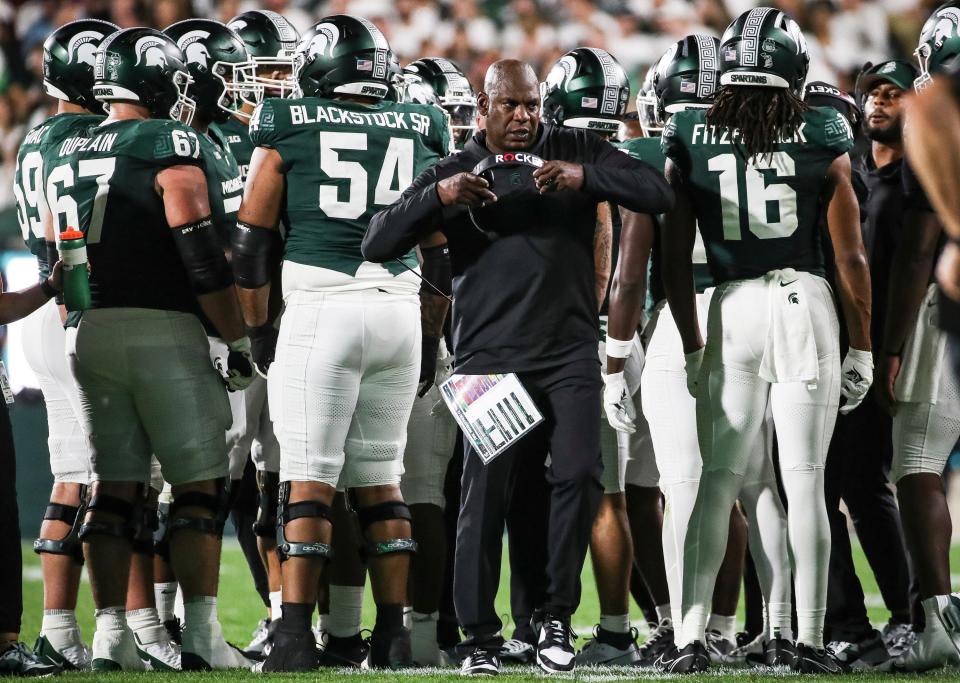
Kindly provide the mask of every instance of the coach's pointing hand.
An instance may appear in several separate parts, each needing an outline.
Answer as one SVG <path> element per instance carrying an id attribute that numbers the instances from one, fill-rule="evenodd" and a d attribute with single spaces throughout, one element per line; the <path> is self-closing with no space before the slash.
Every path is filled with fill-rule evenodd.
<path id="1" fill-rule="evenodd" d="M 479 176 L 468 172 L 463 172 L 440 181 L 437 184 L 437 193 L 441 202 L 445 206 L 460 204 L 472 207 L 479 207 L 497 200 L 496 196 L 489 188 L 489 183 Z"/>
<path id="2" fill-rule="evenodd" d="M 583 166 L 580 164 L 562 161 L 553 160 L 547 162 L 533 173 L 537 188 L 542 193 L 564 190 L 571 190 L 576 191 L 582 188 L 584 181 Z"/>

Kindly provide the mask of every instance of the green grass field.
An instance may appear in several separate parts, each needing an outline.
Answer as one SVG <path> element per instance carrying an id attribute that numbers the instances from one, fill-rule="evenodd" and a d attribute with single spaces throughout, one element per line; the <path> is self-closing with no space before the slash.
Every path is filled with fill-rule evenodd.
<path id="1" fill-rule="evenodd" d="M 236 544 L 228 541 L 224 548 L 219 601 L 219 610 L 226 637 L 237 645 L 245 646 L 257 621 L 265 615 L 263 606 L 253 587 L 242 554 Z M 24 544 L 24 596 L 23 639 L 31 645 L 39 629 L 42 612 L 42 586 L 38 559 L 28 544 Z M 204 674 L 118 674 L 114 675 L 73 673 L 66 675 L 69 681 L 136 680 L 165 681 L 241 681 L 258 679 L 262 674 L 231 672 Z M 409 673 L 330 672 L 296 675 L 270 675 L 273 680 L 296 680 L 355 681 L 357 676 L 380 680 L 439 680 L 456 675 L 454 671 L 423 670 Z M 583 596 L 581 605 L 572 622 L 580 637 L 579 646 L 589 637 L 599 616 L 596 589 L 589 559 L 583 575 Z M 888 615 L 865 559 L 856 547 L 855 558 L 866 595 L 871 619 L 878 627 L 885 623 Z M 638 676 L 637 670 L 625 668 L 583 669 L 577 671 L 573 678 L 585 681 L 625 680 L 670 677 L 645 672 Z M 752 681 L 782 680 L 783 676 L 758 673 L 747 669 L 717 669 L 705 677 L 713 681 L 748 679 Z M 89 644 L 93 631 L 93 607 L 88 586 L 85 581 L 81 588 L 78 617 L 85 639 Z M 508 681 L 544 679 L 531 668 L 506 669 L 499 678 Z M 916 675 L 859 674 L 846 676 L 850 680 L 918 680 Z M 506 622 L 509 614 L 507 582 L 508 573 L 505 565 L 497 605 Z M 364 606 L 364 628 L 372 627 L 375 615 L 369 594 Z M 924 678 L 960 681 L 960 671 L 946 671 L 938 674 L 927 674 Z M 953 566 L 960 566 L 960 545 L 952 550 Z M 638 622 L 643 621 L 639 610 L 634 606 L 632 617 Z"/>

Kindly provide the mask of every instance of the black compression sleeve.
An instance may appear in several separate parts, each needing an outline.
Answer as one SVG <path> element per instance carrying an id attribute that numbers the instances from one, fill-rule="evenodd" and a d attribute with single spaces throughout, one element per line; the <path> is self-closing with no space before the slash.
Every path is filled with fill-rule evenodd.
<path id="1" fill-rule="evenodd" d="M 38 258 L 38 262 L 40 279 L 44 280 L 49 276 L 52 271 L 53 267 L 59 259 L 59 253 L 55 241 L 45 241 L 45 248 L 42 255 Z"/>
<path id="2" fill-rule="evenodd" d="M 449 258 L 449 248 L 447 244 L 437 246 L 421 248 L 421 252 L 423 260 L 421 292 L 439 296 L 449 296 L 452 288 L 452 281 L 451 266 Z"/>
<path id="3" fill-rule="evenodd" d="M 276 261 L 281 254 L 282 240 L 279 231 L 239 222 L 231 234 L 232 256 L 232 265 L 237 285 L 246 289 L 258 289 L 269 282 Z"/>
<path id="4" fill-rule="evenodd" d="M 208 216 L 195 222 L 173 228 L 174 241 L 177 247 L 194 291 L 198 295 L 206 294 L 221 290 L 233 284 L 234 280 L 211 216 Z"/>

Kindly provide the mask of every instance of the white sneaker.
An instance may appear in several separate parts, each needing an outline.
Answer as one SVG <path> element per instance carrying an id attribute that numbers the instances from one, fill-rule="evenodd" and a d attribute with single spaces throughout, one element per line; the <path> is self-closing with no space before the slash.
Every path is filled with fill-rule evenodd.
<path id="1" fill-rule="evenodd" d="M 220 623 L 215 621 L 211 623 L 191 626 L 188 621 L 183 631 L 181 662 L 183 670 L 240 669 L 251 670 L 254 662 L 245 657 L 239 650 L 225 641 Z"/>
<path id="2" fill-rule="evenodd" d="M 411 626 L 411 638 L 410 636 L 412 660 L 416 666 L 427 667 L 439 667 L 444 665 L 437 639 L 437 619 L 427 614 L 424 618 L 418 615 L 413 618 Z"/>
<path id="3" fill-rule="evenodd" d="M 171 639 L 164 625 L 158 624 L 133 632 L 139 656 L 144 662 L 148 670 L 159 671 L 181 671 L 181 655 L 180 648 Z"/>
<path id="4" fill-rule="evenodd" d="M 270 623 L 270 619 L 264 618 L 259 621 L 252 635 L 252 639 L 244 649 L 244 654 L 249 657 L 264 657 L 269 653 L 265 649 L 269 641 L 269 633 L 268 628 Z"/>
<path id="5" fill-rule="evenodd" d="M 537 664 L 545 673 L 562 673 L 574 671 L 575 663 L 575 652 L 572 641 L 574 636 L 569 624 L 569 619 L 563 619 L 547 614 L 540 626 L 536 655 Z"/>
<path id="6" fill-rule="evenodd" d="M 911 648 L 882 668 L 893 671 L 920 672 L 943 667 L 960 664 L 960 656 L 957 651 L 956 645 L 939 620 L 928 620 L 925 628 Z"/>
<path id="7" fill-rule="evenodd" d="M 92 670 L 104 672 L 121 670 L 126 671 L 145 671 L 145 666 L 139 655 L 133 633 L 125 624 L 123 628 L 113 629 L 99 629 L 95 631 L 92 647 Z"/>
<path id="8" fill-rule="evenodd" d="M 66 670 L 88 670 L 91 665 L 91 650 L 83 642 L 79 629 L 75 628 L 68 629 L 58 629 L 40 633 L 33 649 L 35 654 L 39 657 L 45 657 Z"/>
<path id="9" fill-rule="evenodd" d="M 477 648 L 463 660 L 461 667 L 461 675 L 466 676 L 495 676 L 499 674 L 501 663 L 498 657 L 492 651 L 481 648 Z"/>
<path id="10" fill-rule="evenodd" d="M 624 641 L 629 634 L 629 643 L 623 648 L 609 641 L 608 632 L 601 629 L 598 624 L 594 630 L 594 638 L 588 641 L 576 656 L 576 664 L 581 665 L 631 665 L 640 660 L 640 651 L 636 641 L 637 635 L 636 629 L 632 628 L 628 634 L 612 634 L 615 636 L 623 636 Z"/>

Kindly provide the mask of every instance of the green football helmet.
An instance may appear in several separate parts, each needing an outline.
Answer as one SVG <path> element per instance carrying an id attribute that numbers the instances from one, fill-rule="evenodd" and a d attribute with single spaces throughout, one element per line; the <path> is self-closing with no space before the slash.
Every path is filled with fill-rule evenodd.
<path id="1" fill-rule="evenodd" d="M 93 94 L 101 102 L 129 102 L 146 107 L 153 118 L 170 118 L 189 125 L 195 110 L 195 102 L 187 94 L 191 79 L 183 52 L 169 36 L 152 29 L 137 27 L 115 32 L 104 40 L 96 52 Z"/>
<path id="2" fill-rule="evenodd" d="M 922 28 L 918 45 L 914 53 L 919 65 L 920 73 L 914 82 L 914 88 L 919 91 L 928 86 L 932 80 L 933 75 L 945 70 L 951 65 L 955 63 L 960 52 L 960 2 L 949 2 L 942 5 L 927 19 Z"/>
<path id="3" fill-rule="evenodd" d="M 798 24 L 780 10 L 768 7 L 759 7 L 743 13 L 728 26 L 720 40 L 720 85 L 778 88 L 789 89 L 799 95 L 806 77 L 809 65 L 809 55 L 805 38 Z"/>
<path id="4" fill-rule="evenodd" d="M 565 54 L 553 65 L 541 87 L 543 118 L 552 124 L 587 129 L 606 134 L 616 134 L 626 112 L 630 91 L 629 81 L 623 68 L 614 57 L 602 49 L 585 47 L 579 47 Z"/>
<path id="5" fill-rule="evenodd" d="M 444 57 L 420 58 L 404 67 L 404 77 L 407 87 L 417 87 L 426 86 L 435 93 L 441 107 L 448 113 L 455 142 L 459 145 L 472 135 L 476 128 L 477 108 L 477 99 L 471 84 L 457 64 Z"/>
<path id="6" fill-rule="evenodd" d="M 330 97 L 336 94 L 351 94 L 381 99 L 393 97 L 393 86 L 400 78 L 399 64 L 384 36 L 374 24 L 366 19 L 349 15 L 332 15 L 322 19 L 304 34 L 297 48 L 294 60 L 294 75 L 297 85 L 304 96 Z"/>
<path id="7" fill-rule="evenodd" d="M 648 69 L 639 90 L 636 100 L 636 105 L 639 124 L 647 137 L 659 136 L 663 129 L 664 125 L 658 114 L 658 104 L 653 84 L 656 74 L 658 63 L 654 62 Z"/>
<path id="8" fill-rule="evenodd" d="M 185 55 L 189 72 L 193 80 L 191 95 L 196 103 L 197 110 L 206 120 L 221 123 L 240 110 L 244 95 L 252 99 L 262 99 L 263 87 L 253 81 L 255 68 L 242 41 L 237 34 L 220 22 L 206 19 L 188 19 L 174 24 L 164 29 L 164 33 L 174 39 Z"/>
<path id="9" fill-rule="evenodd" d="M 300 38 L 299 33 L 287 19 L 278 13 L 266 10 L 251 10 L 236 16 L 227 23 L 227 27 L 236 33 L 243 42 L 253 63 L 254 82 L 260 89 L 241 95 L 246 102 L 255 105 L 261 100 L 252 96 L 289 97 L 296 87 L 293 78 L 293 56 Z M 274 72 L 279 72 L 280 77 L 273 77 Z"/>
<path id="10" fill-rule="evenodd" d="M 85 19 L 68 23 L 54 31 L 45 41 L 43 47 L 43 86 L 46 93 L 54 98 L 81 106 L 90 112 L 101 112 L 104 106 L 94 98 L 92 91 L 96 49 L 106 37 L 118 30 L 117 25 L 96 19 Z"/>
<path id="11" fill-rule="evenodd" d="M 667 115 L 691 108 L 708 108 L 713 99 L 720 78 L 719 63 L 719 41 L 711 36 L 692 33 L 671 46 L 659 61 L 654 75 L 653 86 L 657 104 L 658 119 L 665 122 Z"/>

